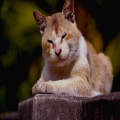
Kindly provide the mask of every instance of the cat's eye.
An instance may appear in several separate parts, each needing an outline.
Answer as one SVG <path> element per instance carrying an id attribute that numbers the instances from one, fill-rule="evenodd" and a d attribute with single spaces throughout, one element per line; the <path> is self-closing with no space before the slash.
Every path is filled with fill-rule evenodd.
<path id="1" fill-rule="evenodd" d="M 66 33 L 62 35 L 61 40 L 63 40 L 66 36 L 67 34 Z"/>
<path id="2" fill-rule="evenodd" d="M 53 41 L 52 40 L 48 40 L 49 43 L 53 44 Z"/>

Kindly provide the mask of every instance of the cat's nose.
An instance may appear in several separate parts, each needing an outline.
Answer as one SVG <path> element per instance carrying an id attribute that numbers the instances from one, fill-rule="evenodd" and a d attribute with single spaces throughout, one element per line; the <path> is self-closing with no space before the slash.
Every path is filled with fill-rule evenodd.
<path id="1" fill-rule="evenodd" d="M 62 50 L 60 49 L 56 49 L 55 52 L 55 53 L 58 57 L 60 55 Z"/>

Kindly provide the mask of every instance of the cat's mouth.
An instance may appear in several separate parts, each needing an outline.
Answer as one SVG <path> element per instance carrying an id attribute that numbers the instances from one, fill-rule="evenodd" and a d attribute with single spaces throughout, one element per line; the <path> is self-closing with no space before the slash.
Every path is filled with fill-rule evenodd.
<path id="1" fill-rule="evenodd" d="M 67 59 L 62 58 L 58 58 L 59 63 L 60 62 L 63 62 Z"/>
<path id="2" fill-rule="evenodd" d="M 68 57 L 68 56 L 64 58 L 60 57 L 59 56 L 57 61 L 60 63 L 62 63 L 66 61 Z"/>

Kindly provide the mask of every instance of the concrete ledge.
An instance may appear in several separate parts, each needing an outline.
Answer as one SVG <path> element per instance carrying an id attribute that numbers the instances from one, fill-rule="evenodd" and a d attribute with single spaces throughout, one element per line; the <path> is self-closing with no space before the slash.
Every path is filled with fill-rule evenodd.
<path id="1" fill-rule="evenodd" d="M 0 120 L 19 120 L 18 116 L 18 112 L 14 112 L 10 113 L 0 114 Z"/>
<path id="2" fill-rule="evenodd" d="M 19 111 L 18 109 L 19 115 L 19 119 L 22 120 L 120 120 L 120 93 L 112 93 L 108 95 L 99 96 L 92 98 L 84 98 L 68 96 L 59 95 L 51 94 L 38 94 L 29 99 L 24 101 L 19 104 Z"/>

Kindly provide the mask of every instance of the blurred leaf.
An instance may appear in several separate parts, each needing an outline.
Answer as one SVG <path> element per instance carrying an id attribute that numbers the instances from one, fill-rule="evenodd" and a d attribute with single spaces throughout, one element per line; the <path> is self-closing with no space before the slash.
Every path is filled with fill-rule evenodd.
<path id="1" fill-rule="evenodd" d="M 20 86 L 17 93 L 17 98 L 18 96 L 19 101 L 22 101 L 30 97 L 31 95 L 31 88 L 32 88 L 30 84 L 29 85 L 29 81 L 24 81 Z"/>
<path id="2" fill-rule="evenodd" d="M 29 33 L 28 35 L 29 39 L 31 37 L 33 42 L 34 39 L 34 43 L 36 43 L 35 41 L 41 40 L 41 35 L 40 37 L 39 29 L 37 29 L 37 26 L 33 16 L 33 10 L 37 8 L 37 6 L 32 3 L 28 2 L 22 2 L 24 1 L 20 2 L 14 2 L 14 4 L 10 4 L 12 3 L 8 1 L 6 1 L 3 6 L 2 9 L 2 17 L 5 21 L 6 22 L 6 26 L 5 30 L 6 34 L 10 39 L 12 44 L 17 48 L 22 50 L 26 50 L 26 51 L 30 49 L 32 49 L 33 45 L 30 40 L 24 36 L 26 34 L 24 34 L 25 32 Z M 34 35 L 35 31 L 34 33 L 35 28 L 34 30 L 35 27 L 38 32 L 37 32 L 36 36 Z M 41 9 L 40 11 L 44 13 Z M 35 39 L 36 38 L 38 39 Z"/>
<path id="3" fill-rule="evenodd" d="M 113 71 L 114 75 L 118 73 L 120 70 L 120 32 L 118 35 L 113 38 L 106 49 L 105 53 L 110 57 L 113 67 Z"/>
<path id="4" fill-rule="evenodd" d="M 88 40 L 90 40 L 95 48 L 97 52 L 99 52 L 103 51 L 103 39 L 101 34 L 96 26 L 95 20 L 91 18 L 91 20 L 89 22 L 88 26 L 88 30 L 87 34 Z"/>
<path id="5" fill-rule="evenodd" d="M 1 14 L 2 18 L 5 22 L 5 34 L 8 39 L 9 37 L 10 44 L 9 48 L 6 53 L 6 54 L 2 56 L 2 63 L 4 67 L 7 67 L 13 64 L 16 60 L 17 54 L 23 51 L 23 52 L 25 51 L 29 53 L 32 51 L 33 51 L 34 48 L 42 46 L 41 45 L 41 35 L 38 28 L 33 16 L 33 10 L 37 8 L 37 6 L 32 3 L 28 2 L 26 2 L 14 1 L 14 3 L 13 5 L 10 1 L 6 0 L 3 5 Z M 46 14 L 44 11 L 40 10 L 42 13 Z"/>
<path id="6" fill-rule="evenodd" d="M 32 84 L 33 82 L 34 84 L 34 81 L 38 79 L 38 71 L 39 67 L 38 67 L 40 63 L 35 61 L 34 60 L 30 67 L 29 72 L 29 78 Z"/>
<path id="7" fill-rule="evenodd" d="M 41 73 L 44 63 L 44 61 L 42 57 L 39 57 L 41 58 L 35 61 L 34 60 L 30 67 L 29 72 L 29 80 L 30 80 L 32 85 L 34 85 L 32 84 L 36 82 L 35 81 L 39 79 Z"/>
<path id="8" fill-rule="evenodd" d="M 1 60 L 2 64 L 5 68 L 8 67 L 14 63 L 15 63 L 16 59 L 16 52 L 13 48 L 9 48 L 6 54 L 1 57 Z"/>

